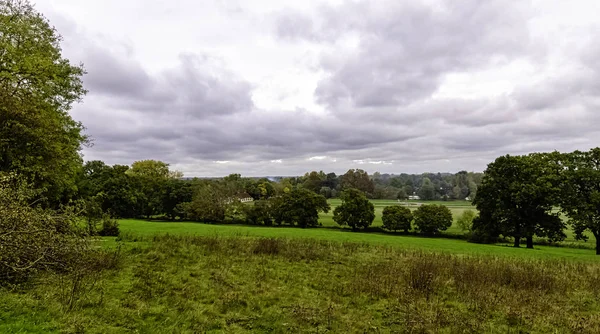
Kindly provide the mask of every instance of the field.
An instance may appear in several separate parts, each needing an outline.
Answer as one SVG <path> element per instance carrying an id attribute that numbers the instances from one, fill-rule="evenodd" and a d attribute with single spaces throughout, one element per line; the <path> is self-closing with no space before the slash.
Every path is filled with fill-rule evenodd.
<path id="1" fill-rule="evenodd" d="M 600 262 L 592 249 L 540 246 L 531 249 L 475 244 L 453 237 L 428 238 L 419 236 L 376 232 L 356 232 L 335 226 L 330 215 L 321 215 L 321 228 L 265 227 L 137 220 L 120 220 L 121 237 L 96 239 L 93 246 L 100 252 L 119 252 L 118 261 L 97 273 L 88 275 L 66 274 L 40 275 L 31 285 L 13 290 L 0 290 L 0 333 L 172 333 L 328 333 L 419 333 L 434 332 L 507 333 L 600 333 Z M 469 203 L 449 202 L 454 217 L 470 207 Z M 379 226 L 382 207 L 396 202 L 375 201 Z"/>
<path id="2" fill-rule="evenodd" d="M 308 238 L 274 238 L 198 236 L 152 236 L 123 238 L 119 264 L 99 275 L 76 280 L 74 276 L 42 276 L 28 291 L 0 291 L 0 333 L 40 333 L 55 332 L 78 333 L 328 333 L 423 333 L 427 332 L 518 333 L 597 333 L 600 329 L 600 290 L 597 283 L 600 278 L 600 264 L 590 262 L 440 254 L 367 243 L 333 242 Z M 73 289 L 81 292 L 68 309 L 64 301 Z"/>

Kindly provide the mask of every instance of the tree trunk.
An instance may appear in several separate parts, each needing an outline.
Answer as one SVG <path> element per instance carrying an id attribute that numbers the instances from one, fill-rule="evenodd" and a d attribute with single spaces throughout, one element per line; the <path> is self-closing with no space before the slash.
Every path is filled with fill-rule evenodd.
<path id="1" fill-rule="evenodd" d="M 533 238 L 532 236 L 528 236 L 526 240 L 527 240 L 527 248 L 529 249 L 533 249 Z"/>
<path id="2" fill-rule="evenodd" d="M 596 255 L 600 255 L 600 234 L 598 233 L 594 233 L 594 235 L 596 239 Z"/>
<path id="3" fill-rule="evenodd" d="M 520 237 L 514 237 L 514 247 L 519 248 L 520 246 Z"/>

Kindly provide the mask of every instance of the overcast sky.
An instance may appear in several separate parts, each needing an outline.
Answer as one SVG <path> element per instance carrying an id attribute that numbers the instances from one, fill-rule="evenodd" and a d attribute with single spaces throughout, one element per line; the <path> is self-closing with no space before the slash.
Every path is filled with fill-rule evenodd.
<path id="1" fill-rule="evenodd" d="M 188 176 L 220 176 L 235 172 L 245 175 L 297 175 L 312 170 L 343 172 L 351 168 L 394 173 L 481 171 L 498 155 L 539 151 L 587 149 L 600 144 L 600 26 L 596 17 L 600 10 L 600 1 L 442 0 L 413 1 L 267 0 L 37 0 L 36 6 L 64 36 L 64 55 L 75 63 L 83 62 L 88 72 L 83 81 L 90 94 L 71 112 L 74 118 L 83 122 L 95 144 L 83 151 L 86 160 L 102 160 L 110 164 L 126 164 L 145 159 L 164 160 Z"/>

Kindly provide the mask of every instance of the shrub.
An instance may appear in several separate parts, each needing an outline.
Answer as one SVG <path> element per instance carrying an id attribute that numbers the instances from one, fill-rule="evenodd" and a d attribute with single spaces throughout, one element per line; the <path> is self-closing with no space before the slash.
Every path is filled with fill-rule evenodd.
<path id="1" fill-rule="evenodd" d="M 407 233 L 411 228 L 411 224 L 413 217 L 411 210 L 409 208 L 395 205 L 397 206 L 388 206 L 383 209 L 383 217 L 382 215 L 383 226 L 385 229 L 395 231 L 399 230 L 403 230 Z"/>
<path id="2" fill-rule="evenodd" d="M 445 205 L 422 205 L 414 212 L 415 224 L 417 230 L 424 234 L 430 235 L 435 234 L 448 229 L 452 225 L 453 219 L 451 211 Z"/>
<path id="3" fill-rule="evenodd" d="M 340 225 L 346 225 L 351 226 L 353 230 L 360 228 L 365 228 L 371 225 L 375 217 L 374 209 L 374 205 L 370 202 L 362 191 L 351 188 L 344 191 L 341 196 L 342 204 L 335 209 L 333 220 Z"/>
<path id="4" fill-rule="evenodd" d="M 101 236 L 119 236 L 120 231 L 118 221 L 114 219 L 107 215 L 104 215 L 102 219 L 102 227 L 98 234 Z"/>
<path id="5" fill-rule="evenodd" d="M 457 224 L 463 231 L 468 232 L 472 231 L 473 223 L 474 218 L 475 220 L 476 214 L 473 210 L 466 210 L 459 216 L 457 220 Z"/>
<path id="6" fill-rule="evenodd" d="M 57 210 L 44 209 L 33 204 L 36 200 L 36 192 L 26 183 L 13 175 L 5 176 L 0 176 L 0 284 L 14 284 L 26 281 L 40 271 L 66 271 L 74 261 L 89 249 L 89 245 L 85 238 L 86 231 L 78 225 L 79 220 L 75 213 L 73 208 L 67 207 Z"/>

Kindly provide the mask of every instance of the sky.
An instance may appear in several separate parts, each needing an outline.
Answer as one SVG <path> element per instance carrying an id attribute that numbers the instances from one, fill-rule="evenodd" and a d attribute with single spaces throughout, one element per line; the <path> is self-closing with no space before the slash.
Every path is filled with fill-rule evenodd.
<path id="1" fill-rule="evenodd" d="M 93 146 L 84 148 L 84 160 L 102 160 L 109 164 L 129 164 L 138 160 L 153 159 L 167 162 L 187 176 L 221 176 L 236 172 L 246 176 L 279 175 L 300 175 L 313 170 L 342 173 L 353 167 L 371 172 L 402 173 L 481 171 L 499 155 L 535 152 L 585 150 L 599 145 L 600 131 L 600 25 L 597 19 L 600 2 L 595 0 L 546 1 L 498 0 L 430 0 L 420 1 L 316 0 L 294 1 L 270 0 L 39 0 L 33 2 L 63 36 L 63 55 L 75 63 L 83 63 L 87 71 L 83 82 L 89 93 L 70 113 L 85 125 L 87 134 L 93 138 Z"/>

